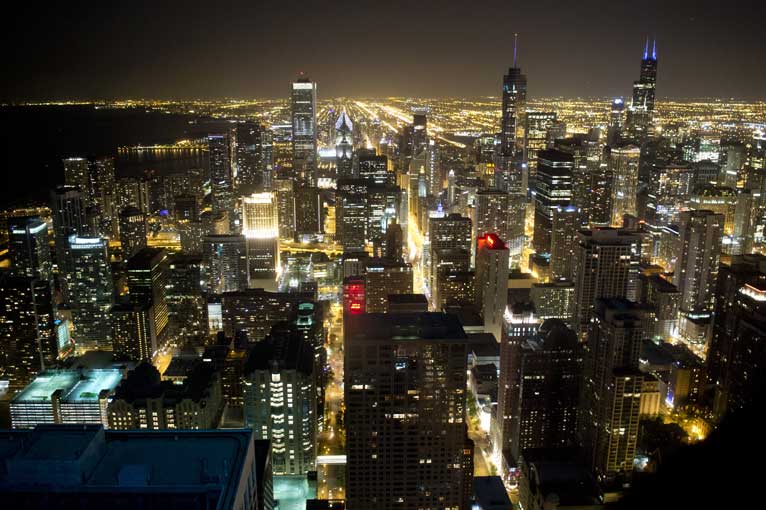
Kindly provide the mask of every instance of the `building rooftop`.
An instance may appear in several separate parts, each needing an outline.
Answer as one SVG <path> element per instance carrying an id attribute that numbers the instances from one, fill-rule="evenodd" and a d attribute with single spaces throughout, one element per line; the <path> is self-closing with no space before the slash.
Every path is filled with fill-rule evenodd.
<path id="1" fill-rule="evenodd" d="M 447 340 L 452 339 L 465 341 L 466 335 L 459 319 L 456 315 L 439 312 L 425 312 L 421 313 L 391 314 L 374 313 L 351 316 L 347 335 L 357 340 L 419 340 L 438 339 Z"/>
<path id="2" fill-rule="evenodd" d="M 474 492 L 475 501 L 481 510 L 511 510 L 513 506 L 511 501 L 503 484 L 502 478 L 498 476 L 481 476 L 473 478 Z"/>
<path id="3" fill-rule="evenodd" d="M 9 493 L 25 491 L 51 493 L 102 493 L 106 490 L 112 495 L 131 493 L 140 494 L 165 492 L 203 494 L 216 497 L 211 508 L 231 508 L 250 449 L 254 443 L 251 430 L 169 431 L 105 431 L 101 425 L 46 425 L 27 431 L 0 431 L 0 460 L 4 466 L 0 471 L 0 492 Z M 56 476 L 51 476 L 51 465 L 56 469 Z"/>
<path id="4" fill-rule="evenodd" d="M 27 387 L 14 397 L 12 403 L 43 402 L 49 402 L 56 391 L 61 390 L 62 394 L 61 398 L 62 402 L 96 402 L 101 391 L 113 392 L 122 379 L 123 373 L 120 369 L 86 369 L 84 370 L 47 370 L 39 374 Z"/>

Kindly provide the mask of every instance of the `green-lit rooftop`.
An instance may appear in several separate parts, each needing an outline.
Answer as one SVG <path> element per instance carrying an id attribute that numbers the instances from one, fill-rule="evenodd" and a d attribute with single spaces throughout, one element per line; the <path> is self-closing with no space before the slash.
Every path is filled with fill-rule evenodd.
<path id="1" fill-rule="evenodd" d="M 98 400 L 99 393 L 103 390 L 113 391 L 122 379 L 123 373 L 120 369 L 86 369 L 84 370 L 47 370 L 39 374 L 27 387 L 14 397 L 13 402 L 20 403 L 49 402 L 56 390 L 62 390 L 61 402 L 94 402 Z"/>

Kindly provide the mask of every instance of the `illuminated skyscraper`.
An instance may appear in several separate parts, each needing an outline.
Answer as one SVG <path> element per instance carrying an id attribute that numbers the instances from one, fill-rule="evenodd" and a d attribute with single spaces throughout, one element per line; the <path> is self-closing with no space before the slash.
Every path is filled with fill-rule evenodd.
<path id="1" fill-rule="evenodd" d="M 607 298 L 627 298 L 635 301 L 641 250 L 641 239 L 635 232 L 608 228 L 591 230 L 582 230 L 577 233 L 579 242 L 573 273 L 576 292 L 575 301 L 576 305 L 575 318 L 581 334 L 585 331 L 592 315 L 596 300 Z"/>
<path id="2" fill-rule="evenodd" d="M 577 233 L 582 227 L 582 211 L 574 205 L 557 206 L 553 211 L 551 234 L 550 266 L 552 279 L 571 279 L 578 244 Z"/>
<path id="3" fill-rule="evenodd" d="M 521 68 L 517 66 L 517 50 L 516 43 L 514 43 L 514 55 L 513 64 L 503 79 L 502 113 L 500 145 L 501 156 L 512 157 L 523 149 L 524 143 L 523 123 L 525 111 L 527 90 L 527 76 L 521 73 Z"/>
<path id="4" fill-rule="evenodd" d="M 205 237 L 203 246 L 204 270 L 207 292 L 215 294 L 247 289 L 247 270 L 246 237 L 239 235 L 210 235 Z"/>
<path id="5" fill-rule="evenodd" d="M 102 238 L 89 238 L 72 235 L 69 239 L 68 265 L 70 269 L 67 275 L 68 286 L 70 295 L 69 301 L 75 328 L 74 338 L 78 347 L 86 349 L 111 349 L 111 307 L 113 303 L 113 291 L 114 287 L 108 253 L 108 241 Z"/>
<path id="6" fill-rule="evenodd" d="M 548 137 L 549 131 L 556 121 L 557 117 L 555 112 L 526 111 L 524 117 L 524 160 L 528 163 L 530 185 L 533 185 L 537 167 L 537 153 L 548 148 Z"/>
<path id="7" fill-rule="evenodd" d="M 54 238 L 56 253 L 56 259 L 59 269 L 66 269 L 66 260 L 69 247 L 68 242 L 69 236 L 74 235 L 85 236 L 89 234 L 89 229 L 86 214 L 86 202 L 83 190 L 73 186 L 58 186 L 51 192 L 51 213 L 53 218 Z"/>
<path id="8" fill-rule="evenodd" d="M 41 368 L 51 365 L 59 355 L 54 328 L 54 320 L 51 287 L 49 282 L 28 277 L 13 277 L 0 274 L 0 380 L 8 381 L 10 391 L 15 392 L 24 388 Z"/>
<path id="9" fill-rule="evenodd" d="M 649 49 L 649 42 L 647 38 L 642 60 L 639 80 L 634 82 L 632 100 L 627 113 L 626 127 L 629 136 L 639 141 L 643 141 L 648 135 L 652 127 L 655 101 L 657 66 L 656 39 L 653 43 L 650 54 Z"/>
<path id="10" fill-rule="evenodd" d="M 8 249 L 11 261 L 10 273 L 16 276 L 22 276 L 33 277 L 47 280 L 51 278 L 52 265 L 51 252 L 48 242 L 48 225 L 38 217 L 10 217 L 8 221 Z"/>
<path id="11" fill-rule="evenodd" d="M 345 178 L 352 177 L 352 173 L 353 153 L 354 149 L 353 144 L 353 124 L 344 109 L 340 116 L 335 124 L 335 138 L 336 160 L 337 178 Z"/>
<path id="12" fill-rule="evenodd" d="M 243 197 L 242 204 L 243 233 L 246 239 L 247 251 L 248 278 L 252 286 L 259 280 L 275 278 L 277 269 L 279 265 L 279 224 L 277 198 L 275 193 L 269 192 L 262 192 Z"/>
<path id="13" fill-rule="evenodd" d="M 571 155 L 557 150 L 546 150 L 538 152 L 538 164 L 537 177 L 535 181 L 535 212 L 533 246 L 538 253 L 551 253 L 551 234 L 553 226 L 553 212 L 556 208 L 570 204 L 572 199 L 572 174 L 574 162 Z"/>
<path id="14" fill-rule="evenodd" d="M 120 219 L 119 224 L 121 247 L 122 245 L 123 258 L 127 260 L 147 245 L 147 236 L 146 217 L 143 212 L 134 207 L 129 207 L 121 211 L 119 217 Z"/>
<path id="15" fill-rule="evenodd" d="M 581 401 L 582 410 L 578 419 L 579 435 L 588 463 L 597 474 L 609 480 L 620 474 L 628 475 L 632 472 L 638 434 L 640 404 L 644 375 L 638 368 L 641 343 L 648 335 L 645 316 L 642 307 L 624 299 L 598 299 L 589 327 L 584 376 L 583 397 Z"/>
<path id="16" fill-rule="evenodd" d="M 166 339 L 166 330 L 169 320 L 168 304 L 166 298 L 166 289 L 169 277 L 168 258 L 167 253 L 162 249 L 145 247 L 139 251 L 127 261 L 128 287 L 131 302 L 135 305 L 142 306 L 149 303 L 152 307 L 150 319 L 152 323 L 151 328 L 159 342 L 163 344 Z"/>
<path id="17" fill-rule="evenodd" d="M 365 312 L 370 313 L 385 313 L 388 308 L 388 296 L 395 294 L 413 294 L 413 274 L 412 265 L 401 260 L 394 260 L 373 258 L 366 263 L 365 280 Z"/>
<path id="18" fill-rule="evenodd" d="M 638 189 L 638 171 L 641 152 L 639 147 L 631 144 L 610 148 L 608 158 L 609 169 L 611 176 L 611 202 L 612 208 L 611 225 L 616 226 L 621 226 L 623 222 L 623 215 L 630 215 L 634 216 L 638 214 L 636 200 Z"/>
<path id="19" fill-rule="evenodd" d="M 607 135 L 607 144 L 611 146 L 618 141 L 622 133 L 624 126 L 624 111 L 625 107 L 624 100 L 623 97 L 612 99 Z"/>
<path id="20" fill-rule="evenodd" d="M 68 186 L 72 186 L 80 188 L 82 190 L 90 190 L 90 176 L 89 163 L 87 159 L 79 157 L 70 157 L 62 160 L 64 171 L 64 184 Z"/>
<path id="21" fill-rule="evenodd" d="M 364 151 L 360 150 L 358 154 L 359 178 L 367 180 L 379 185 L 387 185 L 391 186 L 395 185 L 395 174 L 388 171 L 388 158 L 384 155 L 376 155 L 374 150 Z"/>
<path id="22" fill-rule="evenodd" d="M 697 211 L 686 211 L 681 214 L 681 221 L 676 264 L 673 283 L 677 286 L 680 293 L 680 309 L 682 313 L 695 312 L 713 312 L 716 283 L 718 275 L 724 217 L 709 210 L 699 210 Z"/>
<path id="23" fill-rule="evenodd" d="M 300 78 L 292 83 L 291 96 L 293 167 L 294 175 L 302 180 L 310 183 L 313 179 L 317 163 L 317 132 L 316 109 L 317 86 L 307 78 Z"/>
<path id="24" fill-rule="evenodd" d="M 477 238 L 476 261 L 475 305 L 482 315 L 484 322 L 485 331 L 494 334 L 495 338 L 500 339 L 504 314 L 508 300 L 508 281 L 509 251 L 502 239 L 496 233 L 487 233 Z"/>
<path id="25" fill-rule="evenodd" d="M 345 252 L 363 251 L 366 244 L 367 234 L 368 212 L 367 190 L 369 185 L 368 181 L 360 179 L 346 179 L 340 178 L 337 183 L 336 202 L 336 239 L 342 245 Z"/>
<path id="26" fill-rule="evenodd" d="M 233 176 L 231 164 L 231 136 L 227 133 L 213 134 L 208 136 L 209 168 L 209 176 L 211 188 L 212 207 L 215 214 L 227 211 L 233 212 L 234 197 L 233 192 Z"/>
<path id="27" fill-rule="evenodd" d="M 118 215 L 115 192 L 115 160 L 111 157 L 103 157 L 93 161 L 91 166 L 90 181 L 90 201 L 99 211 L 99 234 L 106 237 L 115 238 L 118 232 Z"/>
<path id="28" fill-rule="evenodd" d="M 266 127 L 257 122 L 249 121 L 236 125 L 234 159 L 236 169 L 236 183 L 240 195 L 270 189 L 271 155 L 271 134 Z"/>
<path id="29" fill-rule="evenodd" d="M 474 237 L 476 238 L 488 233 L 493 233 L 505 241 L 510 236 L 509 223 L 509 193 L 494 189 L 483 189 L 476 192 L 475 215 L 475 230 Z"/>
<path id="30" fill-rule="evenodd" d="M 347 441 L 346 488 L 346 506 L 349 510 L 398 508 L 404 510 L 423 508 L 463 508 L 464 494 L 463 452 L 465 441 L 465 406 L 467 358 L 465 333 L 456 316 L 441 313 L 365 314 L 352 316 L 346 330 L 344 381 Z"/>
<path id="31" fill-rule="evenodd" d="M 313 347 L 296 332 L 287 327 L 273 327 L 270 334 L 251 349 L 243 370 L 243 409 L 245 426 L 252 428 L 256 438 L 270 440 L 274 473 L 278 475 L 303 475 L 316 469 L 317 439 L 317 413 Z"/>

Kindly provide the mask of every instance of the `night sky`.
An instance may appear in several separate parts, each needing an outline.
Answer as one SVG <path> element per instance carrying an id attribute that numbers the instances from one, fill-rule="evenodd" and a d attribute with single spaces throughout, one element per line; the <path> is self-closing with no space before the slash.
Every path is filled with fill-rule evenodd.
<path id="1" fill-rule="evenodd" d="M 645 35 L 658 38 L 659 75 L 658 96 L 675 98 L 716 97 L 766 100 L 766 0 L 654 0 L 631 2 L 622 0 L 452 1 L 411 0 L 407 1 L 184 1 L 101 1 L 93 2 L 66 1 L 45 9 L 35 2 L 14 2 L 3 7 L 2 36 L 5 50 L 1 65 L 0 100 L 62 98 L 75 99 L 129 97 L 157 98 L 286 97 L 290 80 L 302 70 L 319 83 L 319 97 L 412 95 L 428 97 L 498 95 L 503 72 L 512 62 L 513 32 L 520 33 L 519 61 L 529 78 L 529 94 L 534 97 L 627 95 L 637 74 Z"/>

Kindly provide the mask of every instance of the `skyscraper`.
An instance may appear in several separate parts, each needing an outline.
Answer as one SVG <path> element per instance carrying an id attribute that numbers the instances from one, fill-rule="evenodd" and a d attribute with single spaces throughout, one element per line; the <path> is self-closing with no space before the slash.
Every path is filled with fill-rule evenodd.
<path id="1" fill-rule="evenodd" d="M 304 76 L 292 83 L 291 96 L 293 171 L 295 176 L 308 183 L 313 182 L 317 161 L 317 132 L 316 109 L 316 97 L 317 89 L 316 84 Z"/>
<path id="2" fill-rule="evenodd" d="M 336 239 L 343 247 L 345 252 L 363 251 L 366 245 L 367 233 L 368 211 L 367 195 L 368 181 L 361 179 L 346 179 L 340 178 L 337 183 L 336 200 Z"/>
<path id="3" fill-rule="evenodd" d="M 462 457 L 465 437 L 466 336 L 456 316 L 440 313 L 414 314 L 365 314 L 352 316 L 347 328 L 345 349 L 344 382 L 347 439 L 346 504 L 349 510 L 377 508 L 381 509 L 462 508 L 464 480 Z"/>
<path id="4" fill-rule="evenodd" d="M 640 148 L 632 144 L 628 144 L 617 147 L 613 147 L 608 150 L 608 162 L 611 179 L 611 203 L 612 207 L 611 224 L 615 226 L 621 226 L 623 222 L 623 215 L 637 216 L 638 213 L 636 199 L 638 191 L 638 176 L 639 162 L 641 153 Z"/>
<path id="5" fill-rule="evenodd" d="M 510 409 L 512 418 L 510 434 L 511 458 L 517 461 L 526 448 L 559 448 L 577 445 L 576 435 L 583 361 L 582 347 L 573 331 L 558 319 L 548 319 L 542 323 L 537 333 L 514 345 L 520 351 L 512 357 L 519 362 L 509 368 L 519 373 L 512 378 L 519 381 L 514 394 L 509 395 Z"/>
<path id="6" fill-rule="evenodd" d="M 607 144 L 611 146 L 619 140 L 624 126 L 624 107 L 625 109 L 624 99 L 621 97 L 612 100 L 609 118 L 607 137 Z"/>
<path id="7" fill-rule="evenodd" d="M 147 236 L 146 217 L 142 211 L 134 207 L 129 207 L 120 211 L 119 220 L 120 240 L 124 259 L 127 260 L 143 248 L 147 246 Z"/>
<path id="8" fill-rule="evenodd" d="M 394 294 L 413 294 L 413 272 L 412 265 L 401 260 L 394 260 L 373 258 L 366 263 L 365 280 L 366 298 L 365 309 L 366 313 L 385 313 L 388 308 L 388 296 Z"/>
<path id="9" fill-rule="evenodd" d="M 279 265 L 279 225 L 277 195 L 272 192 L 253 193 L 242 198 L 242 218 L 243 224 L 242 232 L 246 238 L 247 250 L 248 280 L 254 283 L 258 280 L 274 279 Z"/>
<path id="10" fill-rule="evenodd" d="M 581 441 L 589 464 L 599 476 L 612 479 L 621 474 L 628 475 L 632 474 L 638 434 L 640 403 L 644 375 L 638 368 L 639 352 L 646 333 L 644 311 L 640 306 L 623 299 L 598 299 L 589 326 L 584 382 L 578 427 Z"/>
<path id="11" fill-rule="evenodd" d="M 115 161 L 113 157 L 103 157 L 95 160 L 91 163 L 90 178 L 90 203 L 98 209 L 99 213 L 98 221 L 99 231 L 93 233 L 111 238 L 116 237 L 118 228 L 117 207 L 115 193 Z"/>
<path id="12" fill-rule="evenodd" d="M 270 179 L 268 175 L 271 169 L 270 152 L 270 134 L 266 127 L 257 122 L 248 121 L 236 125 L 235 131 L 235 140 L 234 161 L 236 169 L 236 184 L 240 195 L 252 193 L 267 189 L 267 180 L 270 187 Z"/>
<path id="13" fill-rule="evenodd" d="M 481 189 L 476 194 L 474 226 L 475 226 L 474 238 L 490 233 L 494 233 L 503 240 L 507 240 L 510 234 L 509 223 L 511 220 L 509 217 L 509 193 L 494 189 Z"/>
<path id="14" fill-rule="evenodd" d="M 657 66 L 656 39 L 652 45 L 651 54 L 649 50 L 649 42 L 648 37 L 641 62 L 640 80 L 634 81 L 632 99 L 627 114 L 626 126 L 629 136 L 639 141 L 644 141 L 652 127 L 655 101 Z"/>
<path id="15" fill-rule="evenodd" d="M 75 327 L 74 337 L 77 345 L 83 349 L 109 349 L 112 344 L 111 307 L 113 303 L 113 293 L 114 287 L 108 253 L 108 241 L 102 238 L 90 238 L 73 235 L 69 237 L 68 271 L 67 278 L 70 295 L 69 302 L 72 308 L 72 315 Z"/>
<path id="16" fill-rule="evenodd" d="M 82 190 L 90 190 L 90 177 L 89 164 L 87 159 L 79 157 L 70 157 L 62 160 L 64 171 L 64 185 L 76 187 L 80 188 Z"/>
<path id="17" fill-rule="evenodd" d="M 52 273 L 52 265 L 51 252 L 48 242 L 48 225 L 38 217 L 14 217 L 8 218 L 8 249 L 11 261 L 10 273 L 14 275 L 39 278 L 45 280 L 50 280 Z"/>
<path id="18" fill-rule="evenodd" d="M 508 269 L 509 251 L 502 239 L 496 233 L 487 233 L 477 238 L 476 261 L 475 305 L 482 315 L 484 322 L 485 331 L 494 334 L 496 339 L 500 339 L 503 322 L 503 316 L 508 300 Z"/>
<path id="19" fill-rule="evenodd" d="M 317 439 L 317 415 L 313 347 L 285 324 L 275 326 L 267 337 L 256 344 L 250 351 L 243 370 L 243 409 L 245 426 L 253 429 L 256 438 L 270 440 L 274 473 L 278 475 L 303 475 L 316 469 Z"/>
<path id="20" fill-rule="evenodd" d="M 56 187 L 51 193 L 51 213 L 53 218 L 54 238 L 57 264 L 60 270 L 66 268 L 66 260 L 69 247 L 68 244 L 69 236 L 74 235 L 86 236 L 90 233 L 86 216 L 86 202 L 83 190 L 73 186 L 64 185 Z"/>
<path id="21" fill-rule="evenodd" d="M 231 164 L 231 137 L 229 133 L 222 133 L 218 134 L 212 134 L 207 137 L 208 142 L 209 162 L 209 176 L 211 187 L 212 207 L 214 215 L 226 211 L 233 212 L 234 197 L 233 190 L 233 174 Z"/>
<path id="22" fill-rule="evenodd" d="M 527 87 L 527 76 L 521 73 L 521 68 L 517 66 L 517 49 L 515 41 L 513 64 L 503 79 L 502 114 L 500 141 L 500 152 L 502 156 L 512 157 L 524 148 L 523 123 L 526 103 Z"/>
<path id="23" fill-rule="evenodd" d="M 354 150 L 353 145 L 353 124 L 344 109 L 340 116 L 335 123 L 335 136 L 336 164 L 337 178 L 347 178 L 352 177 L 353 155 Z"/>
<path id="24" fill-rule="evenodd" d="M 203 254 L 205 274 L 206 289 L 209 293 L 218 294 L 247 289 L 247 263 L 246 240 L 245 236 L 237 235 L 210 235 L 205 237 L 203 247 Z"/>
<path id="25" fill-rule="evenodd" d="M 127 281 L 131 302 L 135 305 L 143 306 L 148 303 L 152 308 L 151 313 L 152 329 L 161 344 L 166 340 L 166 330 L 169 320 L 169 315 L 166 297 L 166 289 L 169 277 L 168 258 L 167 254 L 163 249 L 146 247 L 139 251 L 127 261 Z"/>
<path id="26" fill-rule="evenodd" d="M 612 298 L 627 298 L 635 301 L 641 249 L 641 238 L 632 231 L 605 228 L 592 230 L 582 230 L 577 233 L 579 242 L 573 274 L 576 295 L 575 299 L 576 305 L 575 320 L 579 326 L 579 332 L 584 333 L 590 320 L 597 299 Z"/>
<path id="27" fill-rule="evenodd" d="M 553 211 L 551 229 L 551 238 L 550 263 L 551 275 L 553 279 L 567 279 L 571 281 L 578 242 L 577 233 L 583 224 L 583 215 L 581 210 L 574 205 L 556 206 Z"/>
<path id="28" fill-rule="evenodd" d="M 680 293 L 680 309 L 682 313 L 695 312 L 712 312 L 715 301 L 715 292 L 721 249 L 721 237 L 723 229 L 724 217 L 709 210 L 700 210 L 696 211 L 686 211 L 681 214 L 680 236 L 678 244 L 677 260 L 674 273 L 674 282 Z"/>
<path id="29" fill-rule="evenodd" d="M 551 233 L 553 226 L 553 212 L 556 208 L 570 204 L 572 199 L 572 181 L 573 159 L 571 155 L 557 150 L 546 150 L 538 152 L 538 162 L 537 177 L 535 181 L 535 210 L 533 246 L 538 253 L 551 253 Z"/>
<path id="30" fill-rule="evenodd" d="M 50 282 L 29 277 L 13 277 L 0 274 L 0 379 L 8 382 L 10 391 L 15 392 L 24 388 L 41 368 L 51 365 L 59 355 L 54 329 L 54 318 Z"/>

